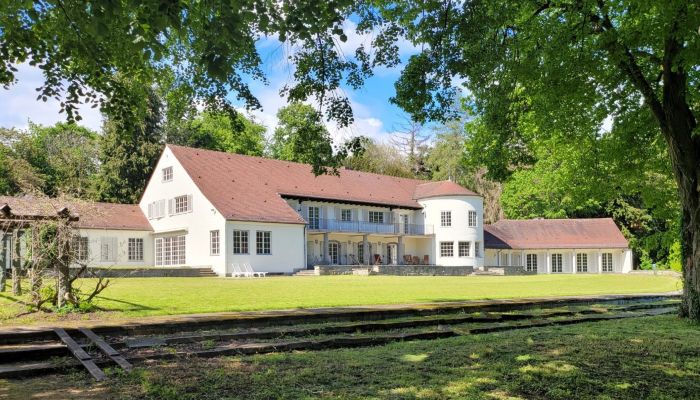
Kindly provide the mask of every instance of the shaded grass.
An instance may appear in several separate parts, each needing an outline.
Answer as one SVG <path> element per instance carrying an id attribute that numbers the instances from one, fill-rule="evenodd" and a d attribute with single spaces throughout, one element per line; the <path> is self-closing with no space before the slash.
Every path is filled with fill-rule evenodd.
<path id="1" fill-rule="evenodd" d="M 370 348 L 285 353 L 243 357 L 224 357 L 212 359 L 191 359 L 155 363 L 128 374 L 113 373 L 109 382 L 102 384 L 89 383 L 79 374 L 8 382 L 6 391 L 13 398 L 29 398 L 33 395 L 57 398 L 66 393 L 90 394 L 84 398 L 160 399 L 510 399 L 698 399 L 700 395 L 700 327 L 670 316 L 589 323 L 572 326 L 540 328 L 429 341 L 398 343 Z"/>
<path id="2" fill-rule="evenodd" d="M 214 312 L 305 308 L 339 306 L 453 301 L 477 299 L 495 299 L 552 296 L 665 292 L 681 289 L 680 279 L 668 276 L 629 275 L 538 275 L 526 276 L 414 277 L 379 276 L 274 277 L 259 279 L 203 278 L 129 278 L 113 279 L 113 284 L 97 298 L 96 306 L 108 311 L 68 317 L 82 319 L 99 319 Z M 0 324 L 26 324 L 59 320 L 56 316 L 38 314 L 15 319 L 21 308 L 12 304 L 12 297 L 0 294 Z M 81 284 L 89 288 L 92 280 L 82 280 Z"/>

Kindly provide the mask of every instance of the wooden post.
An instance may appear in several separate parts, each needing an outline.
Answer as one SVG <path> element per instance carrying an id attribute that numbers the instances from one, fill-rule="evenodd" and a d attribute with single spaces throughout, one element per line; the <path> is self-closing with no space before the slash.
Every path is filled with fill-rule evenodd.
<path id="1" fill-rule="evenodd" d="M 59 248 L 58 257 L 56 261 L 57 277 L 57 305 L 59 308 L 65 306 L 71 295 L 70 270 L 70 263 L 71 257 L 70 250 L 70 240 L 65 236 L 67 232 L 63 232 L 63 227 L 59 226 L 57 230 L 57 243 Z"/>
<path id="2" fill-rule="evenodd" d="M 19 229 L 15 228 L 12 235 L 12 281 L 13 295 L 18 296 L 22 294 L 21 279 L 21 247 Z"/>
<path id="3" fill-rule="evenodd" d="M 0 232 L 0 292 L 4 292 L 5 290 L 6 275 L 7 255 L 5 251 L 5 243 L 6 241 L 4 232 Z"/>
<path id="4" fill-rule="evenodd" d="M 30 288 L 33 302 L 39 302 L 42 283 L 41 269 L 39 263 L 39 236 L 37 227 L 33 226 L 31 230 L 31 262 L 28 271 L 30 282 Z"/>

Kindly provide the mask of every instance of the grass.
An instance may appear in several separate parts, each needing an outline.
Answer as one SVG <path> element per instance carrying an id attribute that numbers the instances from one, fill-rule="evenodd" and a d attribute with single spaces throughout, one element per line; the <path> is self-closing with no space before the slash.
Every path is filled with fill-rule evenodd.
<path id="1" fill-rule="evenodd" d="M 539 328 L 429 341 L 397 343 L 370 348 L 272 354 L 245 357 L 195 358 L 153 363 L 126 375 L 113 370 L 107 383 L 92 383 L 86 373 L 47 377 L 0 383 L 0 397 L 23 399 L 35 398 L 210 399 L 551 399 L 700 399 L 700 326 L 683 321 L 674 316 L 661 316 L 556 327 Z"/>
<path id="2" fill-rule="evenodd" d="M 13 303 L 15 299 L 8 292 L 0 293 L 0 325 L 12 325 L 50 322 L 68 318 L 87 319 L 108 319 L 194 313 L 304 308 L 357 305 L 454 301 L 458 300 L 606 294 L 664 292 L 678 290 L 682 287 L 678 278 L 666 276 L 631 275 L 539 275 L 496 277 L 483 276 L 467 277 L 410 277 L 376 276 L 273 277 L 261 279 L 193 278 L 131 278 L 113 279 L 113 284 L 97 298 L 96 305 L 106 311 L 79 315 L 60 316 L 51 314 L 31 314 L 17 317 L 25 308 Z M 80 283 L 89 288 L 91 282 L 85 279 Z"/>

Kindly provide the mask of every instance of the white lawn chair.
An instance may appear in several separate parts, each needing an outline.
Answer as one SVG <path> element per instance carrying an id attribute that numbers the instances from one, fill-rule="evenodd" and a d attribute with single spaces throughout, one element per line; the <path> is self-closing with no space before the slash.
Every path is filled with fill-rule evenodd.
<path id="1" fill-rule="evenodd" d="M 239 264 L 232 264 L 233 268 L 232 277 L 237 278 L 243 277 L 247 276 L 245 272 L 240 268 Z"/>
<path id="2" fill-rule="evenodd" d="M 254 270 L 250 264 L 246 263 L 244 265 L 246 272 L 250 274 L 250 276 L 252 276 L 265 277 L 267 273 L 268 272 L 258 272 L 254 271 Z"/>

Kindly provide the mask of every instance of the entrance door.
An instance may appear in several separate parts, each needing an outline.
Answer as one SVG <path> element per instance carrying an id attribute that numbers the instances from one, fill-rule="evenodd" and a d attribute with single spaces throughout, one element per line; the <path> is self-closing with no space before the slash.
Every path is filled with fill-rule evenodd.
<path id="1" fill-rule="evenodd" d="M 387 244 L 387 248 L 386 249 L 387 255 L 386 260 L 387 264 L 391 264 L 394 265 L 398 264 L 398 245 L 395 243 L 389 243 L 391 244 Z"/>
<path id="2" fill-rule="evenodd" d="M 328 256 L 329 256 L 330 263 L 336 265 L 340 263 L 340 244 L 337 242 L 329 242 Z"/>

